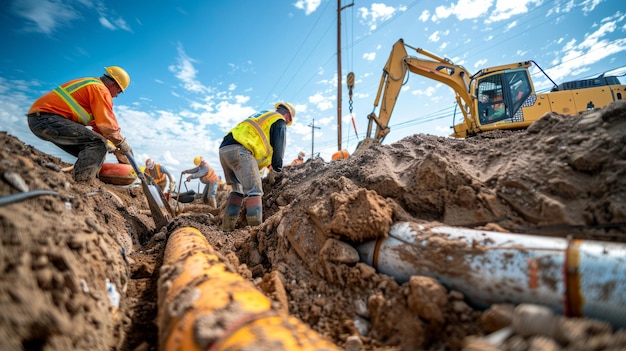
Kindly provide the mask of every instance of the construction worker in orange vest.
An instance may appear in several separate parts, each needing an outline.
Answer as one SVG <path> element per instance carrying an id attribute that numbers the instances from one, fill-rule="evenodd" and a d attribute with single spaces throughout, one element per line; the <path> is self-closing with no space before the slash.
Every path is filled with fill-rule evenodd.
<path id="1" fill-rule="evenodd" d="M 303 164 L 305 155 L 304 151 L 300 151 L 298 154 L 298 157 L 291 162 L 290 166 L 294 166 Z"/>
<path id="2" fill-rule="evenodd" d="M 96 177 L 105 159 L 107 151 L 114 152 L 120 163 L 128 163 L 125 153 L 132 153 L 132 150 L 122 135 L 117 119 L 113 111 L 113 99 L 126 90 L 130 82 L 130 77 L 125 70 L 117 66 L 105 67 L 105 73 L 99 78 L 80 78 L 65 83 L 37 99 L 28 111 L 28 124 L 31 131 L 39 138 L 53 143 L 71 155 L 77 157 L 73 171 L 73 178 L 77 181 L 87 181 Z M 110 147 L 108 141 L 112 143 Z"/>
<path id="3" fill-rule="evenodd" d="M 182 171 L 182 174 L 190 174 L 186 179 L 187 183 L 193 179 L 199 179 L 201 183 L 206 184 L 202 196 L 203 203 L 211 205 L 213 208 L 217 208 L 216 196 L 219 179 L 216 173 L 203 158 L 202 156 L 196 156 L 193 161 L 195 166 L 194 168 Z"/>
<path id="4" fill-rule="evenodd" d="M 156 164 L 151 158 L 147 158 L 145 165 L 146 164 L 144 173 L 150 177 L 153 181 L 155 183 L 164 191 L 167 183 L 169 177 L 169 190 L 173 191 L 175 186 L 175 182 L 172 176 L 167 169 L 160 164 Z"/>

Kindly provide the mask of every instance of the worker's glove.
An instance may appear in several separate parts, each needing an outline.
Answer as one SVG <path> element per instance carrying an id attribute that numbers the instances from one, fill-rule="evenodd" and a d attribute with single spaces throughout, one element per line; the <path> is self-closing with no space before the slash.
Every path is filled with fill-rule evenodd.
<path id="1" fill-rule="evenodd" d="M 117 145 L 117 147 L 121 152 L 125 154 L 127 153 L 131 153 L 132 156 L 132 150 L 130 146 L 128 144 L 125 139 L 121 142 L 121 143 Z"/>
<path id="2" fill-rule="evenodd" d="M 170 192 L 174 191 L 175 187 L 175 182 L 170 182 L 169 184 L 169 188 Z"/>
<path id="3" fill-rule="evenodd" d="M 130 164 L 130 162 L 127 157 L 125 153 L 124 153 L 119 149 L 115 149 L 115 151 L 113 151 L 113 153 L 118 161 L 119 163 L 126 164 Z M 131 151 L 131 156 L 132 154 L 132 149 Z"/>
<path id="4" fill-rule="evenodd" d="M 277 182 L 276 181 L 280 174 L 280 172 L 277 172 L 273 170 L 271 170 L 268 174 L 267 178 L 269 185 L 273 185 Z"/>
<path id="5" fill-rule="evenodd" d="M 107 140 L 106 144 L 106 148 L 108 153 L 113 153 L 117 149 L 111 140 Z"/>
<path id="6" fill-rule="evenodd" d="M 191 176 L 189 176 L 186 178 L 186 182 L 190 182 L 191 180 Z"/>

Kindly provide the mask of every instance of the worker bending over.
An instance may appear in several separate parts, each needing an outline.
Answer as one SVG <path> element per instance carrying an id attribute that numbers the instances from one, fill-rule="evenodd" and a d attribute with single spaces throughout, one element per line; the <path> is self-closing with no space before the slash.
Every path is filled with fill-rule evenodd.
<path id="1" fill-rule="evenodd" d="M 206 185 L 203 191 L 202 198 L 203 203 L 211 205 L 213 208 L 217 208 L 216 196 L 219 179 L 216 173 L 203 158 L 202 156 L 196 156 L 193 161 L 196 167 L 194 168 L 182 171 L 182 174 L 191 174 L 186 179 L 187 183 L 192 179 L 199 179 L 201 183 Z"/>
<path id="2" fill-rule="evenodd" d="M 294 166 L 303 164 L 305 155 L 306 154 L 302 151 L 301 151 L 298 153 L 298 157 L 291 162 L 290 166 Z"/>
<path id="3" fill-rule="evenodd" d="M 282 171 L 284 153 L 286 142 L 286 127 L 291 125 L 295 116 L 295 109 L 289 102 L 279 102 L 274 105 L 275 111 L 260 111 L 241 122 L 230 131 L 224 138 L 219 150 L 220 160 L 227 184 L 232 186 L 222 223 L 222 230 L 231 231 L 235 228 L 244 197 L 246 197 L 246 218 L 249 225 L 254 226 L 263 223 L 262 208 L 262 197 L 263 193 L 260 170 L 271 165 L 272 170 L 268 174 L 269 183 L 273 184 L 276 175 Z"/>
<path id="4" fill-rule="evenodd" d="M 112 143 L 118 162 L 128 164 L 125 154 L 133 151 L 120 132 L 120 128 L 113 110 L 112 98 L 125 91 L 130 82 L 129 76 L 125 70 L 116 66 L 105 67 L 105 73 L 99 78 L 79 78 L 65 83 L 37 99 L 27 113 L 29 129 L 39 138 L 53 143 L 71 155 L 77 157 L 73 170 L 73 178 L 77 181 L 88 181 L 96 177 L 105 159 L 108 148 L 108 140 Z"/>
<path id="5" fill-rule="evenodd" d="M 167 184 L 167 180 L 169 179 L 169 190 L 173 191 L 175 186 L 175 182 L 172 176 L 167 169 L 160 164 L 156 164 L 151 158 L 146 159 L 146 164 L 144 173 L 150 177 L 156 185 L 158 185 L 163 192 Z"/>

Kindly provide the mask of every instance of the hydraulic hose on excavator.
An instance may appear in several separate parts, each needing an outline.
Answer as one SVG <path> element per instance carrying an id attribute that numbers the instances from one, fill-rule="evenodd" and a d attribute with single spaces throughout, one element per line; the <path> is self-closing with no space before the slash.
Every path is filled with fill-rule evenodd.
<path id="1" fill-rule="evenodd" d="M 380 272 L 392 276 L 400 282 L 405 282 L 413 275 L 429 276 L 440 281 L 444 286 L 462 292 L 472 304 L 485 308 L 494 303 L 532 303 L 549 307 L 556 312 L 572 317 L 588 317 L 606 321 L 619 328 L 626 328 L 626 245 L 622 243 L 591 241 L 485 231 L 450 227 L 439 224 L 422 224 L 407 222 L 393 224 L 387 237 L 357 246 L 361 260 L 373 266 Z"/>
<path id="2" fill-rule="evenodd" d="M 271 301 L 251 283 L 232 270 L 221 259 L 199 230 L 189 227 L 177 229 L 169 236 L 159 280 L 158 307 L 159 346 L 161 350 L 269 350 L 341 350 L 337 346 L 324 338 L 294 317 L 283 316 L 273 309 Z"/>

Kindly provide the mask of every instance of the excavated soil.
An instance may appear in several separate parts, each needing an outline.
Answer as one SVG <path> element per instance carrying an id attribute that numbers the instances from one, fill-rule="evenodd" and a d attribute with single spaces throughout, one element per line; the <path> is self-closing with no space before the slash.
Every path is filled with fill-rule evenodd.
<path id="1" fill-rule="evenodd" d="M 197 227 L 232 268 L 274 301 L 276 305 L 339 346 L 350 350 L 618 350 L 626 348 L 626 332 L 586 318 L 567 318 L 578 332 L 563 338 L 515 331 L 497 346 L 483 337 L 511 323 L 513 305 L 500 304 L 486 310 L 472 308 L 461 291 L 450 290 L 432 278 L 416 276 L 401 284 L 355 257 L 354 245 L 388 235 L 391 225 L 399 221 L 549 236 L 623 243 L 626 230 L 626 103 L 617 102 L 604 109 L 577 116 L 547 115 L 526 130 L 491 132 L 463 140 L 418 134 L 389 145 L 375 145 L 347 160 L 328 162 L 314 158 L 299 166 L 286 167 L 274 185 L 264 183 L 264 224 L 253 228 L 247 226 L 242 212 L 238 229 L 227 234 L 219 229 L 227 190 L 218 192 L 219 209 L 211 209 L 197 200 L 190 204 L 164 228 L 155 229 L 141 186 L 115 186 L 96 180 L 89 183 L 74 183 L 67 164 L 7 134 L 0 135 L 0 350 L 158 350 L 157 283 L 168 234 L 180 227 Z M 23 193 L 33 195 L 15 199 L 8 196 Z"/>

